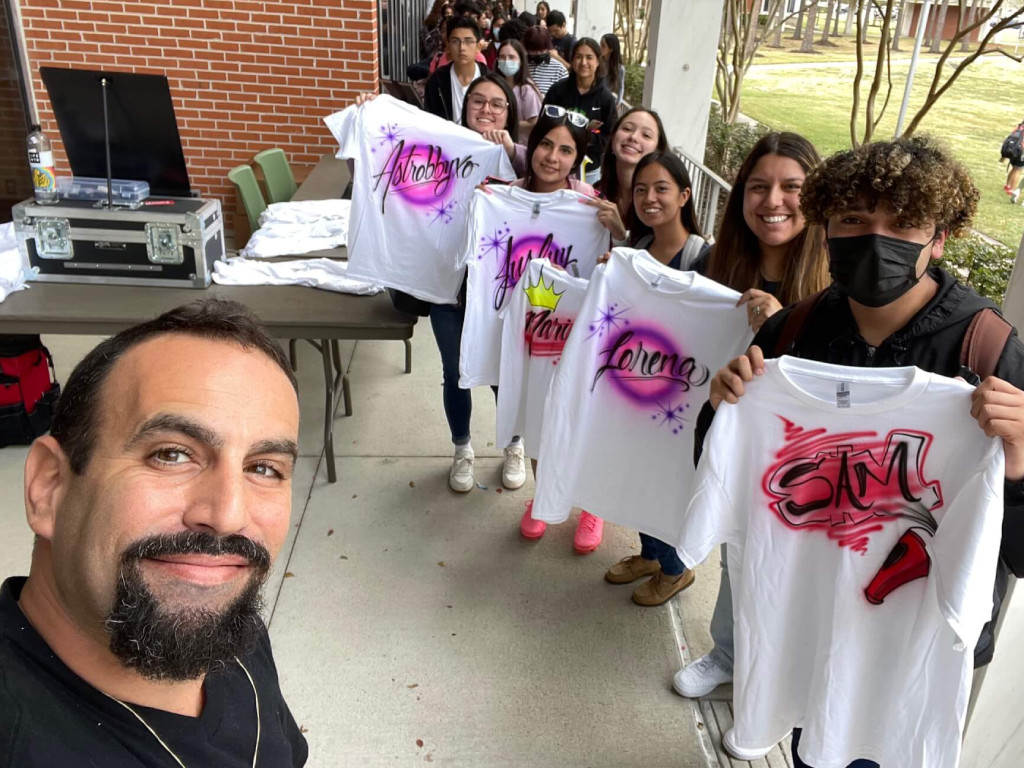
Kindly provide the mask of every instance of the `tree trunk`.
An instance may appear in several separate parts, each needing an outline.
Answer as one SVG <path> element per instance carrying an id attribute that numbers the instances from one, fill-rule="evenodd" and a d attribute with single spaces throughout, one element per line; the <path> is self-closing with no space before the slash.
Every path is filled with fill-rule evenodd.
<path id="1" fill-rule="evenodd" d="M 798 12 L 797 21 L 792 39 L 797 40 L 802 39 L 802 34 L 804 18 L 805 8 L 804 4 L 805 0 L 800 0 L 800 7 Z"/>
<path id="2" fill-rule="evenodd" d="M 932 43 L 929 51 L 936 54 L 940 52 L 944 36 L 944 31 L 948 8 L 950 0 L 943 0 L 940 12 L 938 13 L 934 29 Z"/>
<path id="3" fill-rule="evenodd" d="M 811 4 L 808 10 L 807 24 L 804 33 L 801 46 L 799 50 L 803 53 L 814 53 L 814 34 L 817 17 L 818 8 L 820 0 L 812 0 Z"/>
<path id="4" fill-rule="evenodd" d="M 833 20 L 833 16 L 836 11 L 836 0 L 829 0 L 826 15 L 826 19 L 822 29 L 822 34 L 819 40 L 819 43 L 825 45 L 829 45 L 830 28 Z"/>
<path id="5" fill-rule="evenodd" d="M 907 6 L 908 0 L 901 0 L 901 2 L 898 13 L 898 21 L 894 28 L 893 35 L 893 39 L 891 48 L 894 52 L 899 50 L 900 31 L 903 27 L 905 23 L 905 14 L 907 10 Z"/>
<path id="6" fill-rule="evenodd" d="M 837 1 L 835 7 L 835 11 L 833 20 L 832 37 L 839 37 L 839 17 L 840 13 L 841 3 Z"/>
<path id="7" fill-rule="evenodd" d="M 972 24 L 976 21 L 977 14 L 980 0 L 974 0 L 968 13 L 967 20 L 967 24 L 964 24 L 962 17 L 960 20 L 960 27 L 961 29 Z M 965 52 L 969 51 L 970 35 L 966 35 L 961 44 L 961 51 Z"/>
<path id="8" fill-rule="evenodd" d="M 780 0 L 778 12 L 778 24 L 775 33 L 775 37 L 770 47 L 777 48 L 782 48 L 782 41 L 784 21 L 786 14 L 786 0 Z"/>
<path id="9" fill-rule="evenodd" d="M 843 33 L 844 38 L 850 35 L 856 12 L 859 13 L 859 0 L 849 0 L 847 7 L 847 16 Z"/>
<path id="10" fill-rule="evenodd" d="M 868 33 L 869 23 L 872 15 L 871 0 L 864 0 L 862 10 L 863 15 L 862 36 L 862 43 L 868 43 Z"/>

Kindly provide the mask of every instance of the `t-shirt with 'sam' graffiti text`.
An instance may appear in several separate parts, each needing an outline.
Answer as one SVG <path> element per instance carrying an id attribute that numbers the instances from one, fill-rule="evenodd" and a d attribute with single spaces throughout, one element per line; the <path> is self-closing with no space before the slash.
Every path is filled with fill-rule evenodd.
<path id="1" fill-rule="evenodd" d="M 806 765 L 844 766 L 861 759 L 899 768 L 956 768 L 973 675 L 973 649 L 991 612 L 1003 517 L 1004 458 L 1001 440 L 987 437 L 971 414 L 971 386 L 914 368 L 850 368 L 785 356 L 768 362 L 736 404 L 721 403 L 707 437 L 691 503 L 670 541 L 689 565 L 699 563 L 719 542 L 727 542 L 735 621 L 734 736 L 738 747 L 754 750 L 772 746 L 795 727 L 803 728 L 798 751 Z"/>
<path id="2" fill-rule="evenodd" d="M 693 272 L 670 269 L 644 251 L 616 248 L 607 263 L 597 267 L 551 385 L 543 416 L 537 485 L 532 514 L 535 519 L 556 523 L 565 521 L 574 505 L 605 519 L 662 539 L 678 530 L 677 521 L 689 501 L 693 477 L 692 448 L 697 414 L 707 399 L 710 381 L 715 372 L 746 349 L 752 337 L 744 308 L 735 306 L 741 294 Z"/>
<path id="3" fill-rule="evenodd" d="M 578 277 L 590 278 L 599 256 L 608 251 L 609 236 L 595 214 L 594 208 L 584 204 L 588 196 L 569 189 L 548 193 L 533 193 L 519 187 L 494 185 L 474 192 L 468 216 L 465 238 L 461 247 L 460 263 L 468 267 L 466 314 L 461 343 L 459 385 L 463 388 L 498 384 L 501 355 L 501 324 L 499 313 L 508 305 L 515 287 L 532 259 L 542 258 Z"/>
<path id="4" fill-rule="evenodd" d="M 587 290 L 587 280 L 570 276 L 564 269 L 555 268 L 546 258 L 530 261 L 523 276 L 515 287 L 509 305 L 502 313 L 501 361 L 497 408 L 497 444 L 507 445 L 516 434 L 522 437 L 527 455 L 536 459 L 539 454 L 541 427 L 546 396 L 557 365 L 573 328 Z"/>
<path id="5" fill-rule="evenodd" d="M 484 140 L 479 134 L 383 94 L 359 106 L 353 105 L 324 119 L 339 144 L 338 158 L 354 158 L 355 164 L 348 242 L 348 274 L 351 278 L 386 285 L 432 303 L 456 304 L 464 273 L 456 268 L 456 253 L 464 232 L 467 208 L 474 188 L 489 176 L 512 180 L 515 175 L 504 147 Z"/>

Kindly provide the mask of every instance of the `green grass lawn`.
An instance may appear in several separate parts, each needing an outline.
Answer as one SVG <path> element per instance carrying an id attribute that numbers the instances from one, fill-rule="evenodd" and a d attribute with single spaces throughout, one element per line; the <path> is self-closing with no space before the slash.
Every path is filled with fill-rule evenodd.
<path id="1" fill-rule="evenodd" d="M 973 64 L 929 112 L 918 133 L 929 133 L 946 141 L 970 170 L 982 194 L 974 228 L 1016 250 L 1024 230 L 1024 207 L 1011 205 L 1003 189 L 1007 167 L 998 162 L 1001 142 L 1024 115 L 1024 108 L 1016 94 L 1023 67 L 1007 58 L 994 56 Z M 809 138 L 824 155 L 851 146 L 849 122 L 854 71 L 848 67 L 791 69 L 755 68 L 747 74 L 742 97 L 741 112 L 775 129 L 796 131 Z M 874 138 L 881 139 L 893 137 L 908 64 L 893 64 L 894 89 L 886 115 Z M 935 65 L 923 61 L 919 64 L 907 119 L 924 100 Z M 862 85 L 862 101 L 868 86 Z"/>

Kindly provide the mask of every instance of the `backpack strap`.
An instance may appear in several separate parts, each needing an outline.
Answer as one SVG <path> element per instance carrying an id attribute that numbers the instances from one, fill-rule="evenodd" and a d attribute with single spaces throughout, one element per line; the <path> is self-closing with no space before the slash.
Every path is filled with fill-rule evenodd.
<path id="1" fill-rule="evenodd" d="M 970 323 L 961 345 L 960 362 L 961 367 L 960 375 L 970 382 L 976 384 L 993 375 L 1004 348 L 1013 331 L 1013 326 L 992 308 L 985 308 L 975 314 Z"/>
<path id="2" fill-rule="evenodd" d="M 778 357 L 790 353 L 793 347 L 798 340 L 809 317 L 824 297 L 827 289 L 806 297 L 798 302 L 790 311 L 784 322 L 774 350 L 774 356 Z"/>

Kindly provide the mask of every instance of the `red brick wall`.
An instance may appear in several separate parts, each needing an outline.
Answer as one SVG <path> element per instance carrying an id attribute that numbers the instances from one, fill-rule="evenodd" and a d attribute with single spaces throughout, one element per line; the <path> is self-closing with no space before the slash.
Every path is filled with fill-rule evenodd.
<path id="1" fill-rule="evenodd" d="M 337 147 L 321 118 L 350 103 L 357 93 L 372 89 L 379 78 L 376 0 L 143 0 L 135 3 L 98 0 L 20 0 L 25 42 L 42 129 L 55 141 L 57 173 L 68 173 L 68 167 L 39 68 L 46 65 L 164 75 L 168 77 L 191 183 L 203 196 L 222 199 L 228 229 L 233 228 L 234 189 L 225 176 L 230 167 L 249 161 L 260 149 L 282 146 L 294 166 L 310 165 Z"/>
<path id="2" fill-rule="evenodd" d="M 0 222 L 10 221 L 9 204 L 32 195 L 32 188 L 26 150 L 27 122 L 21 96 L 20 84 L 6 12 L 0 6 L 0 202 Z"/>

